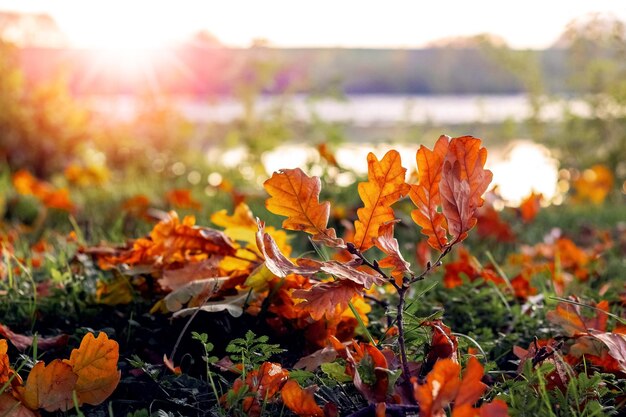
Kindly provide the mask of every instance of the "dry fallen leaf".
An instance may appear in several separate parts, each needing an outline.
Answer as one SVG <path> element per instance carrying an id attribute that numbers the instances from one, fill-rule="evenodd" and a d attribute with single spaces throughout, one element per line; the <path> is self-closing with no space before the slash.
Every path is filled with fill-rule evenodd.
<path id="1" fill-rule="evenodd" d="M 42 408 L 47 411 L 65 411 L 73 406 L 72 394 L 79 376 L 73 371 L 71 365 L 67 364 L 60 360 L 56 359 L 47 365 L 43 362 L 37 362 L 31 371 L 24 386 L 18 389 L 20 399 L 23 404 L 32 410 L 36 410 Z"/>
<path id="2" fill-rule="evenodd" d="M 109 339 L 105 333 L 101 332 L 96 339 L 92 333 L 87 333 L 83 338 L 79 348 L 72 351 L 69 360 L 62 361 L 71 366 L 73 371 L 78 377 L 75 388 L 80 404 L 84 403 L 92 405 L 98 405 L 111 395 L 119 383 L 121 373 L 117 368 L 119 353 L 119 347 L 117 342 Z"/>

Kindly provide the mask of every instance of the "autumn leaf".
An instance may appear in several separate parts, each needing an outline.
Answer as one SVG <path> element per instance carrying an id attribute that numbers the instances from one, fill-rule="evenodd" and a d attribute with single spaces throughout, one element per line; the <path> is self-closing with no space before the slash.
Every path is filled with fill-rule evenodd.
<path id="1" fill-rule="evenodd" d="M 358 193 L 365 206 L 358 209 L 357 214 L 358 220 L 355 221 L 355 233 L 353 241 L 356 248 L 363 252 L 374 246 L 374 238 L 378 237 L 380 225 L 394 220 L 395 216 L 391 206 L 409 192 L 410 186 L 405 183 L 406 169 L 402 167 L 400 154 L 394 150 L 390 150 L 380 162 L 372 152 L 367 155 L 368 167 L 368 181 L 358 184 Z"/>
<path id="2" fill-rule="evenodd" d="M 428 373 L 425 384 L 418 385 L 413 378 L 414 392 L 414 396 L 420 407 L 420 417 L 445 417 L 444 407 L 446 407 L 455 399 L 459 389 L 461 381 L 459 379 L 460 365 L 450 359 L 443 359 L 436 362 L 432 371 Z"/>
<path id="3" fill-rule="evenodd" d="M 440 320 L 435 320 L 422 323 L 422 326 L 432 328 L 432 335 L 429 350 L 425 361 L 422 366 L 422 375 L 427 374 L 440 359 L 450 359 L 458 364 L 458 340 L 452 333 L 451 329 Z"/>
<path id="4" fill-rule="evenodd" d="M 308 290 L 300 289 L 292 292 L 293 298 L 306 300 L 303 302 L 296 304 L 296 308 L 306 310 L 314 320 L 319 320 L 326 315 L 327 320 L 336 316 L 348 307 L 348 303 L 356 293 L 362 289 L 361 286 L 349 280 L 341 280 L 325 283 L 321 283 Z"/>
<path id="5" fill-rule="evenodd" d="M 219 258 L 215 257 L 210 257 L 198 262 L 191 262 L 185 265 L 181 268 L 173 269 L 168 269 L 163 271 L 163 275 L 158 281 L 159 284 L 163 289 L 176 290 L 192 282 L 197 280 L 217 277 L 219 272 L 218 266 L 219 262 Z"/>
<path id="6" fill-rule="evenodd" d="M 608 349 L 608 354 L 617 361 L 622 372 L 626 373 L 626 335 L 622 334 L 607 332 L 602 332 L 592 331 L 591 333 L 593 337 L 604 343 Z"/>
<path id="7" fill-rule="evenodd" d="M 557 304 L 555 310 L 550 311 L 546 314 L 546 318 L 551 322 L 560 326 L 565 332 L 567 336 L 573 337 L 588 334 L 591 329 L 598 331 L 605 332 L 608 319 L 607 313 L 609 309 L 608 301 L 605 300 L 598 303 L 595 307 L 594 314 L 588 317 L 582 315 L 581 306 L 571 303 L 561 302 Z M 574 299 L 575 303 L 578 300 Z"/>
<path id="8" fill-rule="evenodd" d="M 165 194 L 165 198 L 168 203 L 169 204 L 174 207 L 184 209 L 200 209 L 201 205 L 198 201 L 193 198 L 191 194 L 191 190 L 187 189 L 174 189 L 169 191 Z"/>
<path id="9" fill-rule="evenodd" d="M 488 150 L 480 147 L 482 140 L 469 136 L 451 139 L 444 162 L 441 177 L 440 188 L 443 214 L 447 220 L 448 232 L 454 238 L 453 243 L 459 242 L 467 238 L 467 233 L 476 223 L 475 210 L 483 204 L 482 194 L 486 191 L 492 179 L 492 172 L 484 169 Z"/>
<path id="10" fill-rule="evenodd" d="M 528 223 L 532 222 L 537 215 L 540 209 L 540 203 L 543 197 L 541 193 L 537 194 L 533 192 L 523 200 L 519 207 L 519 212 L 523 222 Z"/>
<path id="11" fill-rule="evenodd" d="M 10 375 L 12 371 L 11 367 L 7 353 L 8 349 L 8 345 L 6 339 L 0 339 L 0 387 L 4 385 L 5 383 L 9 381 Z"/>
<path id="12" fill-rule="evenodd" d="M 411 185 L 409 196 L 418 209 L 412 211 L 411 215 L 414 222 L 422 228 L 422 234 L 428 236 L 428 243 L 435 249 L 443 251 L 447 243 L 445 224 L 446 220 L 443 214 L 438 211 L 438 207 L 441 203 L 439 183 L 440 185 L 443 164 L 449 145 L 449 137 L 442 135 L 437 141 L 432 151 L 421 145 L 417 153 L 416 158 L 419 173 L 417 185 Z"/>
<path id="13" fill-rule="evenodd" d="M 168 312 L 175 312 L 181 310 L 186 303 L 190 307 L 196 307 L 201 305 L 214 296 L 230 277 L 213 277 L 211 278 L 199 279 L 189 282 L 166 295 L 162 301 L 162 303 Z"/>
<path id="14" fill-rule="evenodd" d="M 4 391 L 0 396 L 0 416 L 7 417 L 35 417 L 39 415 L 36 414 L 21 403 L 10 393 Z"/>
<path id="15" fill-rule="evenodd" d="M 265 233 L 263 222 L 259 221 L 258 226 L 258 230 L 256 236 L 257 247 L 263 256 L 267 267 L 272 273 L 279 277 L 284 277 L 293 273 L 307 276 L 318 272 L 322 266 L 322 263 L 309 259 L 302 260 L 300 265 L 293 262 L 284 255 L 270 234 Z"/>
<path id="16" fill-rule="evenodd" d="M 57 359 L 47 365 L 43 362 L 37 362 L 30 373 L 23 388 L 18 389 L 20 399 L 24 405 L 33 410 L 41 408 L 47 411 L 54 411 L 58 410 L 65 411 L 73 406 L 72 394 L 79 376 L 73 371 L 72 366 Z"/>
<path id="17" fill-rule="evenodd" d="M 266 202 L 266 207 L 270 212 L 287 217 L 282 224 L 284 229 L 303 231 L 312 235 L 314 240 L 321 241 L 330 246 L 343 246 L 343 241 L 337 238 L 335 230 L 327 227 L 330 210 L 330 202 L 319 203 L 321 184 L 319 177 L 308 177 L 300 168 L 286 169 L 276 172 L 264 183 L 264 187 L 271 197 Z"/>
<path id="18" fill-rule="evenodd" d="M 379 266 L 383 268 L 389 268 L 392 270 L 391 274 L 395 279 L 397 285 L 401 286 L 403 278 L 406 274 L 411 274 L 410 264 L 402 257 L 397 239 L 394 238 L 394 225 L 397 221 L 393 221 L 382 224 L 379 229 L 378 236 L 374 240 L 376 247 L 386 254 L 387 256 L 379 261 Z"/>
<path id="19" fill-rule="evenodd" d="M 487 387 L 481 380 L 483 376 L 484 370 L 483 366 L 480 363 L 474 356 L 471 356 L 468 361 L 465 369 L 460 387 L 455 399 L 455 407 L 465 405 L 473 405 L 478 401 L 485 391 Z"/>
<path id="20" fill-rule="evenodd" d="M 314 399 L 313 394 L 309 391 L 302 389 L 298 383 L 294 380 L 288 380 L 284 385 L 281 391 L 281 395 L 283 402 L 287 408 L 300 417 L 321 417 L 324 415 L 322 410 L 317 404 Z"/>
<path id="21" fill-rule="evenodd" d="M 57 189 L 50 184 L 44 181 L 40 181 L 27 171 L 21 170 L 12 175 L 13 186 L 20 195 L 31 195 L 38 199 L 43 204 L 47 207 L 68 211 L 74 211 L 74 206 L 69 197 L 69 191 L 66 189 Z"/>
<path id="22" fill-rule="evenodd" d="M 62 361 L 70 366 L 77 377 L 75 388 L 80 404 L 86 403 L 92 405 L 98 405 L 108 398 L 118 385 L 121 375 L 117 368 L 117 364 L 119 356 L 119 347 L 117 342 L 110 340 L 105 333 L 101 332 L 96 339 L 92 333 L 87 333 L 83 338 L 79 348 L 72 350 L 69 360 Z"/>
<path id="23" fill-rule="evenodd" d="M 33 345 L 34 337 L 16 333 L 14 332 L 7 326 L 0 324 L 0 335 L 7 339 L 20 351 L 24 351 Z M 37 337 L 37 347 L 41 350 L 47 350 L 61 347 L 66 345 L 69 337 L 66 333 L 51 337 Z"/>

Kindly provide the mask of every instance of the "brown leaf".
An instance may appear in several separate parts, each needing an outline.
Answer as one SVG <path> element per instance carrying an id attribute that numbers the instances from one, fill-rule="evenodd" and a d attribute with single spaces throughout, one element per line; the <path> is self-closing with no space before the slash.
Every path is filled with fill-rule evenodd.
<path id="1" fill-rule="evenodd" d="M 271 197 L 266 202 L 266 207 L 270 212 L 287 217 L 282 224 L 284 229 L 303 231 L 313 235 L 313 240 L 322 241 L 330 246 L 343 246 L 343 241 L 337 238 L 335 230 L 327 227 L 330 210 L 330 202 L 319 203 L 319 196 L 321 183 L 318 177 L 308 177 L 300 168 L 294 169 L 285 169 L 275 173 L 264 183 L 264 187 Z"/>
<path id="2" fill-rule="evenodd" d="M 106 334 L 101 332 L 96 339 L 92 333 L 87 333 L 83 338 L 79 348 L 72 350 L 69 360 L 62 361 L 72 367 L 73 372 L 78 375 L 75 388 L 80 404 L 86 403 L 92 405 L 98 405 L 108 398 L 118 385 L 121 375 L 117 368 L 117 364 L 119 356 L 119 344 L 113 340 L 109 340 Z"/>
<path id="3" fill-rule="evenodd" d="M 449 145 L 449 137 L 442 135 L 437 141 L 432 152 L 422 144 L 417 153 L 416 158 L 419 174 L 417 185 L 412 185 L 409 195 L 414 204 L 417 206 L 417 210 L 413 210 L 411 214 L 413 221 L 422 228 L 422 234 L 428 236 L 428 243 L 435 249 L 443 251 L 447 243 L 444 215 L 438 211 L 438 207 L 441 203 L 440 190 L 439 186 L 441 179 L 443 164 Z"/>
<path id="4" fill-rule="evenodd" d="M 444 162 L 441 176 L 440 189 L 443 211 L 448 227 L 448 233 L 454 237 L 454 244 L 467 238 L 467 233 L 476 223 L 475 210 L 483 204 L 482 194 L 486 191 L 492 179 L 492 172 L 484 169 L 488 150 L 480 147 L 482 140 L 469 136 L 451 139 Z"/>
<path id="5" fill-rule="evenodd" d="M 172 312 L 176 312 L 182 309 L 184 305 L 191 307 L 196 307 L 203 304 L 219 291 L 221 288 L 230 277 L 215 277 L 213 278 L 200 279 L 188 283 L 178 288 L 170 293 L 163 299 L 163 303 L 167 311 Z"/>
<path id="6" fill-rule="evenodd" d="M 333 348 L 327 346 L 322 349 L 318 350 L 311 354 L 303 357 L 298 360 L 293 366 L 294 369 L 304 369 L 307 371 L 314 371 L 324 363 L 328 363 L 334 361 L 337 356 L 337 351 Z"/>
<path id="7" fill-rule="evenodd" d="M 11 394 L 7 392 L 3 392 L 0 396 L 0 416 L 5 417 L 35 417 L 38 415 L 26 407 L 21 403 Z"/>
<path id="8" fill-rule="evenodd" d="M 289 380 L 284 385 L 281 391 L 281 395 L 283 402 L 287 408 L 300 417 L 322 417 L 324 414 L 321 408 L 317 405 L 311 392 L 302 389 L 298 383 L 294 380 Z"/>
<path id="9" fill-rule="evenodd" d="M 378 237 L 380 225 L 394 220 L 395 216 L 391 206 L 409 192 L 410 186 L 405 183 L 405 177 L 406 169 L 402 167 L 400 154 L 394 150 L 390 150 L 380 162 L 372 152 L 367 155 L 368 167 L 368 182 L 359 183 L 358 188 L 359 195 L 365 206 L 357 210 L 358 220 L 355 221 L 355 233 L 353 241 L 356 248 L 363 252 L 374 246 L 374 238 Z"/>
<path id="10" fill-rule="evenodd" d="M 19 395 L 22 403 L 32 410 L 36 410 L 42 408 L 47 411 L 54 411 L 58 410 L 65 411 L 73 406 L 72 393 L 75 387 L 78 377 L 78 375 L 73 371 L 71 366 L 57 359 L 47 365 L 43 362 L 37 362 L 30 373 L 23 388 L 19 390 Z"/>
<path id="11" fill-rule="evenodd" d="M 20 351 L 24 351 L 33 345 L 34 337 L 16 333 L 14 332 L 7 326 L 0 324 L 0 335 L 6 338 Z M 63 334 L 45 338 L 37 336 L 37 347 L 42 350 L 47 350 L 61 347 L 66 345 L 69 337 L 67 334 Z"/>
<path id="12" fill-rule="evenodd" d="M 308 311 L 314 320 L 320 320 L 324 315 L 328 319 L 335 317 L 342 312 L 348 307 L 348 303 L 356 293 L 362 289 L 361 286 L 349 280 L 341 280 L 333 282 L 321 283 L 308 290 L 295 290 L 292 294 L 293 298 L 306 300 L 296 305 L 296 308 Z"/>
<path id="13" fill-rule="evenodd" d="M 458 339 L 452 334 L 451 329 L 440 320 L 435 320 L 422 323 L 422 326 L 431 327 L 432 329 L 432 336 L 429 350 L 426 359 L 422 365 L 421 374 L 422 375 L 426 374 L 432 370 L 436 362 L 441 359 L 450 359 L 457 363 L 458 363 Z"/>
<path id="14" fill-rule="evenodd" d="M 192 262 L 188 263 L 181 268 L 164 270 L 162 277 L 158 281 L 162 288 L 173 290 L 176 290 L 193 281 L 216 277 L 219 275 L 219 271 L 218 267 L 220 259 L 215 257 L 210 257 L 198 262 Z"/>
<path id="15" fill-rule="evenodd" d="M 403 257 L 400 251 L 398 241 L 394 237 L 394 225 L 396 221 L 381 224 L 379 231 L 379 236 L 373 239 L 376 245 L 387 256 L 379 262 L 379 267 L 392 269 L 391 275 L 396 279 L 396 284 L 401 285 L 404 275 L 411 274 L 410 265 Z"/>
<path id="16" fill-rule="evenodd" d="M 10 380 L 10 375 L 12 371 L 9 359 L 7 353 L 8 349 L 8 345 L 6 339 L 0 339 L 0 387 Z"/>
<path id="17" fill-rule="evenodd" d="M 257 246 L 264 258 L 267 268 L 275 275 L 279 277 L 284 277 L 293 273 L 306 276 L 314 274 L 320 271 L 322 263 L 310 259 L 302 260 L 302 266 L 297 265 L 284 255 L 270 234 L 264 232 L 264 223 L 258 220 L 258 230 L 256 236 Z"/>
<path id="18" fill-rule="evenodd" d="M 608 318 L 607 314 L 609 307 L 608 301 L 605 300 L 598 303 L 593 316 L 587 317 L 583 316 L 581 310 L 581 306 L 575 304 L 563 302 L 558 303 L 555 310 L 547 312 L 546 318 L 552 323 L 560 325 L 568 336 L 576 336 L 588 334 L 591 329 L 602 332 L 606 330 Z"/>
<path id="19" fill-rule="evenodd" d="M 599 332 L 593 331 L 592 334 L 595 338 L 603 342 L 607 346 L 609 355 L 619 362 L 620 369 L 622 372 L 626 372 L 626 335 L 622 334 L 606 332 Z"/>
<path id="20" fill-rule="evenodd" d="M 356 268 L 361 265 L 353 262 L 345 263 L 334 261 L 328 261 L 323 263 L 320 269 L 325 272 L 334 276 L 342 280 L 349 280 L 368 289 L 374 284 L 377 285 L 381 285 L 385 283 L 384 278 L 378 274 L 369 274 Z"/>

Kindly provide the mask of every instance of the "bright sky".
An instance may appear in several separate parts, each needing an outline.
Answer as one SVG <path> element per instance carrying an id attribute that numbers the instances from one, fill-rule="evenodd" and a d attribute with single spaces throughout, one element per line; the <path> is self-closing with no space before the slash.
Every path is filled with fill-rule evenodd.
<path id="1" fill-rule="evenodd" d="M 0 10 L 13 10 L 50 13 L 76 46 L 114 46 L 125 43 L 130 46 L 155 46 L 166 41 L 182 40 L 198 30 L 206 29 L 228 46 L 248 46 L 253 38 L 264 38 L 278 46 L 415 47 L 440 38 L 489 32 L 501 36 L 513 47 L 526 48 L 541 48 L 549 46 L 559 35 L 570 20 L 590 12 L 611 13 L 626 22 L 626 2 L 622 0 L 536 0 L 514 1 L 492 0 L 375 0 L 319 0 L 306 2 L 294 0 L 89 0 L 0 0 Z"/>

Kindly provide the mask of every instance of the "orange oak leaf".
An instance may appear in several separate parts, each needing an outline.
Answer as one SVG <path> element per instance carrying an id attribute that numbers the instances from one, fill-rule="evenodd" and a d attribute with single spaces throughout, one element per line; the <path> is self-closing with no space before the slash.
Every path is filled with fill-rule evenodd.
<path id="1" fill-rule="evenodd" d="M 296 308 L 308 311 L 314 320 L 320 320 L 324 315 L 328 320 L 340 314 L 348 307 L 348 303 L 356 293 L 362 289 L 361 286 L 349 280 L 340 280 L 326 283 L 321 283 L 308 290 L 301 289 L 295 290 L 292 294 L 293 298 L 306 300 L 303 302 L 296 304 Z"/>
<path id="2" fill-rule="evenodd" d="M 379 261 L 379 267 L 392 269 L 391 273 L 398 285 L 402 285 L 402 281 L 405 274 L 411 274 L 410 264 L 402 257 L 397 239 L 394 238 L 394 225 L 397 221 L 393 221 L 382 224 L 379 229 L 378 236 L 379 237 L 373 238 L 377 248 L 387 255 L 386 257 Z"/>
<path id="3" fill-rule="evenodd" d="M 431 372 L 427 375 L 425 384 L 418 385 L 415 378 L 412 379 L 414 387 L 414 395 L 420 406 L 420 417 L 442 417 L 446 415 L 445 408 L 454 402 L 453 416 L 477 416 L 482 412 L 478 409 L 473 409 L 473 405 L 477 402 L 488 387 L 481 380 L 483 376 L 484 369 L 478 360 L 472 356 L 468 361 L 463 377 L 459 378 L 460 366 L 451 359 L 443 359 L 437 362 Z M 501 405 L 497 403 L 493 408 L 486 408 L 485 412 L 494 411 Z"/>
<path id="4" fill-rule="evenodd" d="M 461 368 L 459 364 L 449 359 L 442 359 L 437 362 L 431 372 L 427 375 L 425 384 L 418 385 L 415 378 L 413 379 L 414 391 L 414 396 L 420 407 L 420 417 L 443 417 L 446 415 L 444 409 L 449 404 L 454 401 L 458 392 L 460 385 L 459 373 Z"/>
<path id="5" fill-rule="evenodd" d="M 42 408 L 47 411 L 54 411 L 58 410 L 65 411 L 73 406 L 72 394 L 79 376 L 74 373 L 71 366 L 58 359 L 54 359 L 51 363 L 47 365 L 43 362 L 37 362 L 30 373 L 23 388 L 18 388 L 19 397 L 22 403 L 33 411 Z"/>
<path id="6" fill-rule="evenodd" d="M 481 140 L 470 136 L 465 136 L 451 139 L 443 165 L 439 189 L 441 196 L 443 214 L 446 219 L 448 227 L 448 233 L 454 238 L 453 243 L 457 243 L 467 238 L 467 233 L 476 223 L 475 210 L 483 204 L 482 194 L 486 191 L 492 179 L 492 172 L 483 168 L 487 157 L 487 150 L 481 147 Z"/>
<path id="7" fill-rule="evenodd" d="M 358 188 L 359 195 L 365 206 L 357 210 L 358 220 L 355 221 L 355 233 L 353 241 L 356 248 L 363 252 L 374 246 L 374 238 L 378 237 L 380 226 L 384 223 L 393 221 L 395 217 L 391 205 L 398 201 L 409 192 L 410 186 L 405 183 L 406 169 L 402 167 L 400 154 L 396 150 L 391 150 L 384 155 L 380 162 L 372 152 L 367 155 L 368 167 L 368 181 L 359 183 Z"/>
<path id="8" fill-rule="evenodd" d="M 422 234 L 428 236 L 428 243 L 435 249 L 443 251 L 447 243 L 445 224 L 446 219 L 442 213 L 438 211 L 438 207 L 441 203 L 439 183 L 440 184 L 444 159 L 448 151 L 450 137 L 443 135 L 437 141 L 432 151 L 422 145 L 417 152 L 416 158 L 418 170 L 418 185 L 411 185 L 409 196 L 418 209 L 412 211 L 411 215 L 414 222 L 422 228 Z"/>
<path id="9" fill-rule="evenodd" d="M 303 231 L 313 235 L 313 240 L 322 241 L 327 245 L 337 247 L 343 245 L 343 240 L 337 238 L 335 230 L 327 227 L 330 211 L 330 202 L 319 203 L 321 184 L 319 177 L 308 177 L 300 168 L 295 169 L 286 169 L 276 172 L 264 183 L 264 187 L 271 197 L 266 202 L 266 207 L 270 212 L 287 217 L 283 222 L 282 227 L 286 229 Z"/>
<path id="10" fill-rule="evenodd" d="M 117 368 L 117 364 L 119 356 L 119 347 L 117 342 L 109 339 L 105 333 L 101 332 L 96 339 L 92 333 L 87 333 L 83 338 L 79 347 L 71 352 L 70 359 L 63 362 L 71 366 L 73 371 L 78 377 L 75 388 L 80 404 L 85 403 L 92 405 L 98 405 L 108 398 L 118 385 L 121 375 Z"/>
<path id="11" fill-rule="evenodd" d="M 324 414 L 321 408 L 317 404 L 314 399 L 313 394 L 309 391 L 302 389 L 296 380 L 290 380 L 286 382 L 281 391 L 281 395 L 283 402 L 287 408 L 300 417 L 322 417 Z"/>
<path id="12" fill-rule="evenodd" d="M 195 216 L 186 216 L 181 222 L 176 212 L 169 212 L 167 218 L 156 224 L 147 238 L 140 238 L 133 242 L 132 248 L 124 250 L 118 254 L 101 256 L 99 260 L 101 268 L 110 269 L 118 264 L 125 263 L 131 265 L 161 265 L 192 260 L 200 260 L 212 256 L 221 256 L 234 255 L 236 251 L 235 245 L 223 232 L 210 228 L 195 225 Z"/>
<path id="13" fill-rule="evenodd" d="M 35 417 L 39 414 L 36 414 L 21 403 L 10 393 L 6 392 L 0 394 L 0 415 L 4 417 Z"/>

